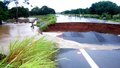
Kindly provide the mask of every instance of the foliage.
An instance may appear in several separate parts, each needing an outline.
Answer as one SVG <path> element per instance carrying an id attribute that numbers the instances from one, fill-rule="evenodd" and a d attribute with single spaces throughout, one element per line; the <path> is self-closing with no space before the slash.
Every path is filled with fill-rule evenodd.
<path id="1" fill-rule="evenodd" d="M 89 18 L 100 18 L 100 16 L 96 14 L 85 14 L 81 16 L 84 16 L 82 17 Z"/>
<path id="2" fill-rule="evenodd" d="M 84 14 L 82 15 L 87 14 L 93 14 L 102 15 L 106 14 L 111 15 L 111 19 L 113 15 L 120 13 L 120 6 L 118 6 L 114 3 L 110 1 L 99 1 L 101 2 L 93 3 L 90 8 L 82 9 L 82 8 L 70 10 L 67 10 L 60 13 L 65 14 Z"/>
<path id="3" fill-rule="evenodd" d="M 111 20 L 116 22 L 120 22 L 120 14 L 116 14 L 118 15 L 113 15 L 113 18 Z"/>
<path id="4" fill-rule="evenodd" d="M 37 17 L 39 19 L 37 25 L 40 29 L 42 31 L 46 30 L 47 29 L 49 25 L 57 23 L 56 22 L 56 16 L 54 15 L 50 15 L 52 14 L 48 15 L 34 16 Z"/>
<path id="5" fill-rule="evenodd" d="M 51 14 L 55 14 L 55 10 L 46 6 L 42 6 L 41 8 L 36 7 L 31 10 L 30 13 L 32 15 L 42 15 Z"/>
<path id="6" fill-rule="evenodd" d="M 37 7 L 33 8 L 30 12 L 30 15 L 39 15 L 39 9 L 40 11 L 39 7 Z"/>
<path id="7" fill-rule="evenodd" d="M 8 19 L 8 8 L 4 5 L 6 4 L 0 1 L 0 24 L 2 24 L 2 20 L 4 20 Z"/>
<path id="8" fill-rule="evenodd" d="M 118 11 L 120 15 L 120 6 L 118 6 Z"/>
<path id="9" fill-rule="evenodd" d="M 65 14 L 89 14 L 90 13 L 89 8 L 84 9 L 80 8 L 79 9 L 67 10 L 60 13 Z"/>
<path id="10" fill-rule="evenodd" d="M 92 6 L 90 8 L 91 13 L 96 14 L 103 15 L 101 14 L 106 13 L 112 15 L 119 13 L 118 12 L 118 7 L 115 3 L 108 1 L 102 1 L 92 4 Z"/>
<path id="11" fill-rule="evenodd" d="M 0 62 L 0 67 L 3 68 L 56 68 L 56 64 L 54 60 L 55 58 L 56 52 L 59 50 L 55 47 L 55 43 L 52 42 L 45 39 L 45 37 L 39 38 L 41 39 L 35 40 L 35 38 L 33 37 L 31 38 L 27 38 L 22 41 L 18 40 L 14 41 L 15 42 L 10 43 L 10 51 L 8 55 L 1 61 Z"/>
<path id="12" fill-rule="evenodd" d="M 114 15 L 113 18 L 114 19 L 120 19 L 120 14 L 116 14 L 118 15 Z"/>
<path id="13" fill-rule="evenodd" d="M 116 4 L 110 1 L 101 1 L 99 2 L 93 3 L 90 8 L 82 9 L 82 8 L 70 10 L 67 10 L 60 13 L 65 14 L 78 14 L 76 15 L 88 18 L 94 18 L 103 19 L 105 16 L 107 20 L 110 20 L 120 22 L 119 18 L 120 20 L 120 6 L 119 6 Z"/>
<path id="14" fill-rule="evenodd" d="M 10 9 L 9 12 L 9 17 L 12 18 L 16 18 L 16 16 L 17 8 L 18 8 L 18 17 L 28 17 L 29 16 L 29 12 L 28 8 L 20 7 L 19 7 L 14 7 Z"/>
<path id="15" fill-rule="evenodd" d="M 17 6 L 19 4 L 19 0 L 7 0 L 3 0 L 7 7 L 11 2 L 15 1 L 14 2 Z M 23 0 L 23 3 L 29 5 L 30 5 L 29 0 Z"/>

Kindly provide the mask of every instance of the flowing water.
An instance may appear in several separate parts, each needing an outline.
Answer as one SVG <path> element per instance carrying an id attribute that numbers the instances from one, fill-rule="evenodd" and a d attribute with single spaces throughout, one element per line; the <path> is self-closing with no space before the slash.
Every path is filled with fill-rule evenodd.
<path id="1" fill-rule="evenodd" d="M 31 24 L 29 23 L 17 23 L 19 24 L 7 23 L 9 24 L 0 25 L 0 47 L 2 50 L 3 48 L 5 53 L 8 52 L 8 47 L 10 42 L 18 38 L 22 38 L 20 39 L 27 37 L 33 36 L 38 34 L 38 28 L 37 27 L 33 28 L 35 29 L 31 28 Z"/>
<path id="2" fill-rule="evenodd" d="M 0 50 L 3 49 L 5 54 L 6 53 L 8 52 L 8 49 L 10 41 L 12 41 L 18 38 L 22 38 L 29 37 L 34 35 L 38 35 L 39 33 L 38 28 L 37 27 L 33 28 L 35 29 L 31 28 L 31 23 L 20 23 L 16 24 L 12 23 L 8 23 L 6 24 L 0 25 Z M 82 18 L 74 16 L 62 15 L 57 15 L 57 22 L 97 22 L 101 23 L 104 21 L 101 20 L 89 18 Z"/>

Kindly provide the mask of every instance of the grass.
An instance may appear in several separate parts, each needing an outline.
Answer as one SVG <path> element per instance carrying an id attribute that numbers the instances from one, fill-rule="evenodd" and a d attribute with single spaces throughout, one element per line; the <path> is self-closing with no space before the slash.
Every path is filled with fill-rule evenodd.
<path id="1" fill-rule="evenodd" d="M 83 14 L 82 17 L 89 18 L 100 18 L 100 16 L 96 14 Z"/>
<path id="2" fill-rule="evenodd" d="M 55 45 L 56 44 L 52 42 L 47 40 L 43 37 L 37 40 L 36 41 L 34 37 L 31 38 L 27 38 L 22 41 L 18 40 L 14 41 L 15 42 L 10 43 L 10 48 L 9 46 L 10 51 L 8 55 L 5 58 L 0 61 L 0 68 L 56 68 L 56 62 L 54 61 L 55 59 L 56 54 L 58 50 Z"/>
<path id="3" fill-rule="evenodd" d="M 43 31 L 47 29 L 49 25 L 57 23 L 56 22 L 56 16 L 54 15 L 48 14 L 50 15 L 45 15 L 33 16 L 39 19 L 37 23 L 37 26 L 41 29 L 39 30 Z"/>

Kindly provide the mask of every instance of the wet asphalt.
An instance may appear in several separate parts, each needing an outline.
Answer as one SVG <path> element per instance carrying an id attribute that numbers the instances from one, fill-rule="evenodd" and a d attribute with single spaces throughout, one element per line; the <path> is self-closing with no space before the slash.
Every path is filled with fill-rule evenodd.
<path id="1" fill-rule="evenodd" d="M 88 55 L 89 54 L 99 67 L 100 68 L 120 68 L 120 50 L 108 50 L 110 51 L 106 50 L 101 50 L 103 51 L 98 50 L 94 51 L 95 50 L 87 50 Z"/>
<path id="2" fill-rule="evenodd" d="M 61 35 L 61 36 L 63 39 L 70 40 L 83 44 L 85 43 L 89 44 L 93 44 L 106 45 L 106 46 L 110 45 L 117 46 L 115 45 L 119 46 L 120 44 L 120 36 L 109 34 L 104 34 L 93 32 L 85 32 L 87 33 L 81 32 L 66 32 Z M 58 68 L 91 68 L 90 64 L 89 63 L 79 49 L 68 49 L 62 48 L 62 50 L 61 48 L 57 57 L 58 61 Z M 120 52 L 119 48 L 118 50 L 93 50 L 87 49 L 89 50 L 85 50 L 92 59 L 97 65 L 100 68 L 120 68 Z"/>
<path id="3" fill-rule="evenodd" d="M 82 54 L 76 54 L 80 51 L 79 50 L 73 49 L 60 49 L 60 51 L 57 58 L 59 60 L 58 63 L 58 67 L 61 68 L 90 68 L 89 64 L 87 62 L 84 58 Z"/>
<path id="4" fill-rule="evenodd" d="M 62 50 L 61 48 L 57 57 L 58 61 L 58 68 L 91 68 L 90 64 L 88 63 L 86 59 L 80 51 L 76 49 L 67 49 L 63 48 Z M 106 50 L 86 50 L 86 51 L 88 54 L 98 66 L 100 68 L 120 68 L 120 50 L 108 50 L 110 51 Z"/>
<path id="5" fill-rule="evenodd" d="M 118 36 L 113 34 L 109 34 L 105 33 L 107 34 L 103 33 L 99 33 L 90 31 L 91 32 L 64 32 L 61 36 L 63 39 L 68 40 L 74 41 L 79 43 L 86 44 L 90 44 L 103 45 L 111 45 L 116 46 L 114 45 L 120 46 L 120 36 Z"/>

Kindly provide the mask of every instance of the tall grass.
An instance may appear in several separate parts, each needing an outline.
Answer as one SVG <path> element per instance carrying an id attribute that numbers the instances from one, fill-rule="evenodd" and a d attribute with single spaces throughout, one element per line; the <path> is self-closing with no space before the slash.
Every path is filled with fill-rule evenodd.
<path id="1" fill-rule="evenodd" d="M 0 62 L 0 68 L 56 68 L 56 64 L 54 60 L 55 58 L 55 56 L 58 50 L 55 45 L 56 44 L 52 42 L 47 40 L 43 37 L 37 40 L 34 39 L 34 37 L 30 38 L 27 38 L 22 41 L 18 40 L 14 41 L 15 42 L 10 43 L 10 48 L 9 46 L 10 51 L 8 55 L 2 60 Z"/>
<path id="2" fill-rule="evenodd" d="M 49 25 L 57 23 L 56 22 L 56 16 L 54 15 L 48 14 L 50 15 L 46 15 L 34 16 L 39 19 L 37 23 L 37 26 L 41 29 L 39 30 L 43 31 L 47 29 Z"/>

